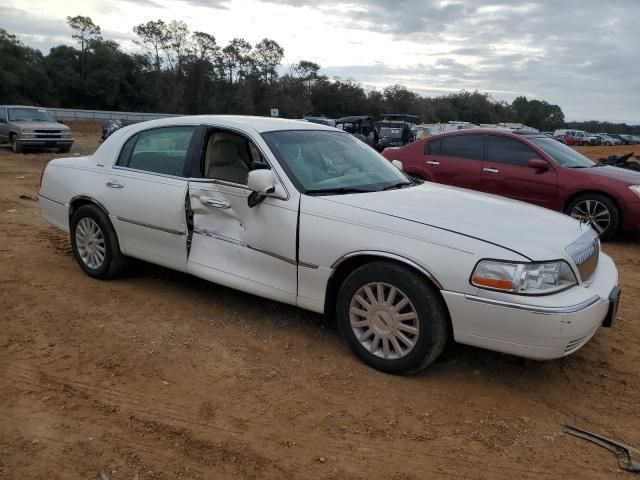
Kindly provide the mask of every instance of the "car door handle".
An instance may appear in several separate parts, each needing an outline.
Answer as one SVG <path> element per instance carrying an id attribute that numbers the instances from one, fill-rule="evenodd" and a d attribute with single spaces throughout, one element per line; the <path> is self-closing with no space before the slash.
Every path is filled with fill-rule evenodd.
<path id="1" fill-rule="evenodd" d="M 109 180 L 106 182 L 106 186 L 110 188 L 115 188 L 119 189 L 124 188 L 125 185 L 124 182 L 117 180 Z"/>
<path id="2" fill-rule="evenodd" d="M 208 206 L 216 208 L 226 209 L 230 209 L 230 203 L 224 200 L 213 197 L 202 196 L 200 199 L 201 203 Z"/>
<path id="3" fill-rule="evenodd" d="M 439 161 L 438 161 L 426 161 L 427 164 L 436 166 L 441 164 L 440 163 Z"/>
<path id="4" fill-rule="evenodd" d="M 495 168 L 483 168 L 483 172 L 494 174 L 500 173 L 499 172 L 499 170 Z"/>

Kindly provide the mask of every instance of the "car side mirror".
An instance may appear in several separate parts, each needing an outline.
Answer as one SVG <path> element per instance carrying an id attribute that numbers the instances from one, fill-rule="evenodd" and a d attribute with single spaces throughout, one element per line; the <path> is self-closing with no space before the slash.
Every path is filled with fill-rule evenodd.
<path id="1" fill-rule="evenodd" d="M 256 206 L 264 200 L 268 196 L 273 196 L 276 192 L 276 178 L 272 170 L 263 169 L 249 171 L 247 182 L 247 186 L 252 192 L 248 198 L 248 206 L 252 208 Z"/>
<path id="2" fill-rule="evenodd" d="M 541 171 L 545 171 L 550 169 L 549 165 L 546 161 L 539 159 L 530 159 L 528 163 L 528 167 L 534 169 Z"/>
<path id="3" fill-rule="evenodd" d="M 391 162 L 398 170 L 403 171 L 403 164 L 401 161 L 397 160 L 392 160 L 392 162 Z"/>

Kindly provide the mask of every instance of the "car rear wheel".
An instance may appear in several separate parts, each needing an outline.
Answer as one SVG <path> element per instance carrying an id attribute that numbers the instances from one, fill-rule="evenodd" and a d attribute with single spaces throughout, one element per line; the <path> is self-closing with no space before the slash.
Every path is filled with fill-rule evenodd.
<path id="1" fill-rule="evenodd" d="M 435 288 L 413 270 L 390 262 L 376 261 L 358 268 L 347 277 L 338 293 L 337 312 L 338 324 L 342 334 L 352 351 L 369 366 L 385 372 L 397 374 L 416 372 L 432 363 L 445 348 L 448 337 L 448 315 L 443 301 Z"/>
<path id="2" fill-rule="evenodd" d="M 10 138 L 11 148 L 12 146 L 12 151 L 15 153 L 23 153 L 23 146 L 18 142 L 18 138 L 16 134 L 12 134 Z"/>
<path id="3" fill-rule="evenodd" d="M 71 219 L 70 232 L 72 249 L 77 262 L 85 273 L 95 278 L 105 279 L 117 276 L 122 270 L 125 264 L 125 258 L 120 251 L 116 234 L 108 218 L 102 210 L 93 205 L 83 205 L 76 210 Z"/>
<path id="4" fill-rule="evenodd" d="M 604 195 L 595 193 L 591 193 L 581 195 L 573 199 L 566 207 L 565 213 L 581 221 L 589 223 L 599 235 L 602 240 L 606 240 L 611 238 L 618 232 L 620 225 L 620 213 L 618 208 L 614 202 L 608 197 Z"/>

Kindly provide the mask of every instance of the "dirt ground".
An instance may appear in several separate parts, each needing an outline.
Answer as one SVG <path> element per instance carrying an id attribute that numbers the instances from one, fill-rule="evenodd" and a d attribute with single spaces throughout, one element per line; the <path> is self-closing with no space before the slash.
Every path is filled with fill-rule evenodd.
<path id="1" fill-rule="evenodd" d="M 95 479 L 103 472 L 108 479 L 234 478 L 267 479 L 325 478 L 330 479 L 386 478 L 392 480 L 438 478 L 507 479 L 634 478 L 619 468 L 613 453 L 561 432 L 566 423 L 640 446 L 640 326 L 636 318 L 640 305 L 640 246 L 636 234 L 603 245 L 620 269 L 623 297 L 619 316 L 613 329 L 602 329 L 590 343 L 567 359 L 540 363 L 456 345 L 431 367 L 412 377 L 393 377 L 367 368 L 347 350 L 336 330 L 321 317 L 147 264 L 137 264 L 125 278 L 107 283 L 84 276 L 73 259 L 68 238 L 41 221 L 36 198 L 41 170 L 54 153 L 15 155 L 5 146 L 0 151 L 0 479 Z M 74 128 L 77 142 L 71 153 L 90 153 L 97 146 L 98 129 L 88 125 Z M 607 148 L 607 151 L 629 151 L 630 147 Z"/>

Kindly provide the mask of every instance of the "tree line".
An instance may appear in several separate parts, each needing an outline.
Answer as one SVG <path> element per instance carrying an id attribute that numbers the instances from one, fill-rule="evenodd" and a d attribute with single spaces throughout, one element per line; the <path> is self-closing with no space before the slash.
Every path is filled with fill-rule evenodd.
<path id="1" fill-rule="evenodd" d="M 183 21 L 152 20 L 133 27 L 140 52 L 124 52 L 118 43 L 103 38 L 99 27 L 88 16 L 67 17 L 67 23 L 78 48 L 66 45 L 53 46 L 48 54 L 24 45 L 15 35 L 0 29 L 0 104 L 28 104 L 55 107 L 186 114 L 218 113 L 268 115 L 271 108 L 278 108 L 282 117 L 299 118 L 307 115 L 337 117 L 360 114 L 378 117 L 384 113 L 404 113 L 418 115 L 424 123 L 463 121 L 478 123 L 520 122 L 546 131 L 564 126 L 564 115 L 559 105 L 519 96 L 511 104 L 496 100 L 486 93 L 466 91 L 432 98 L 419 95 L 400 85 L 392 85 L 382 90 L 366 88 L 354 81 L 328 78 L 317 63 L 305 60 L 283 67 L 284 49 L 276 41 L 266 38 L 255 44 L 238 37 L 222 47 L 211 33 L 190 30 Z"/>

